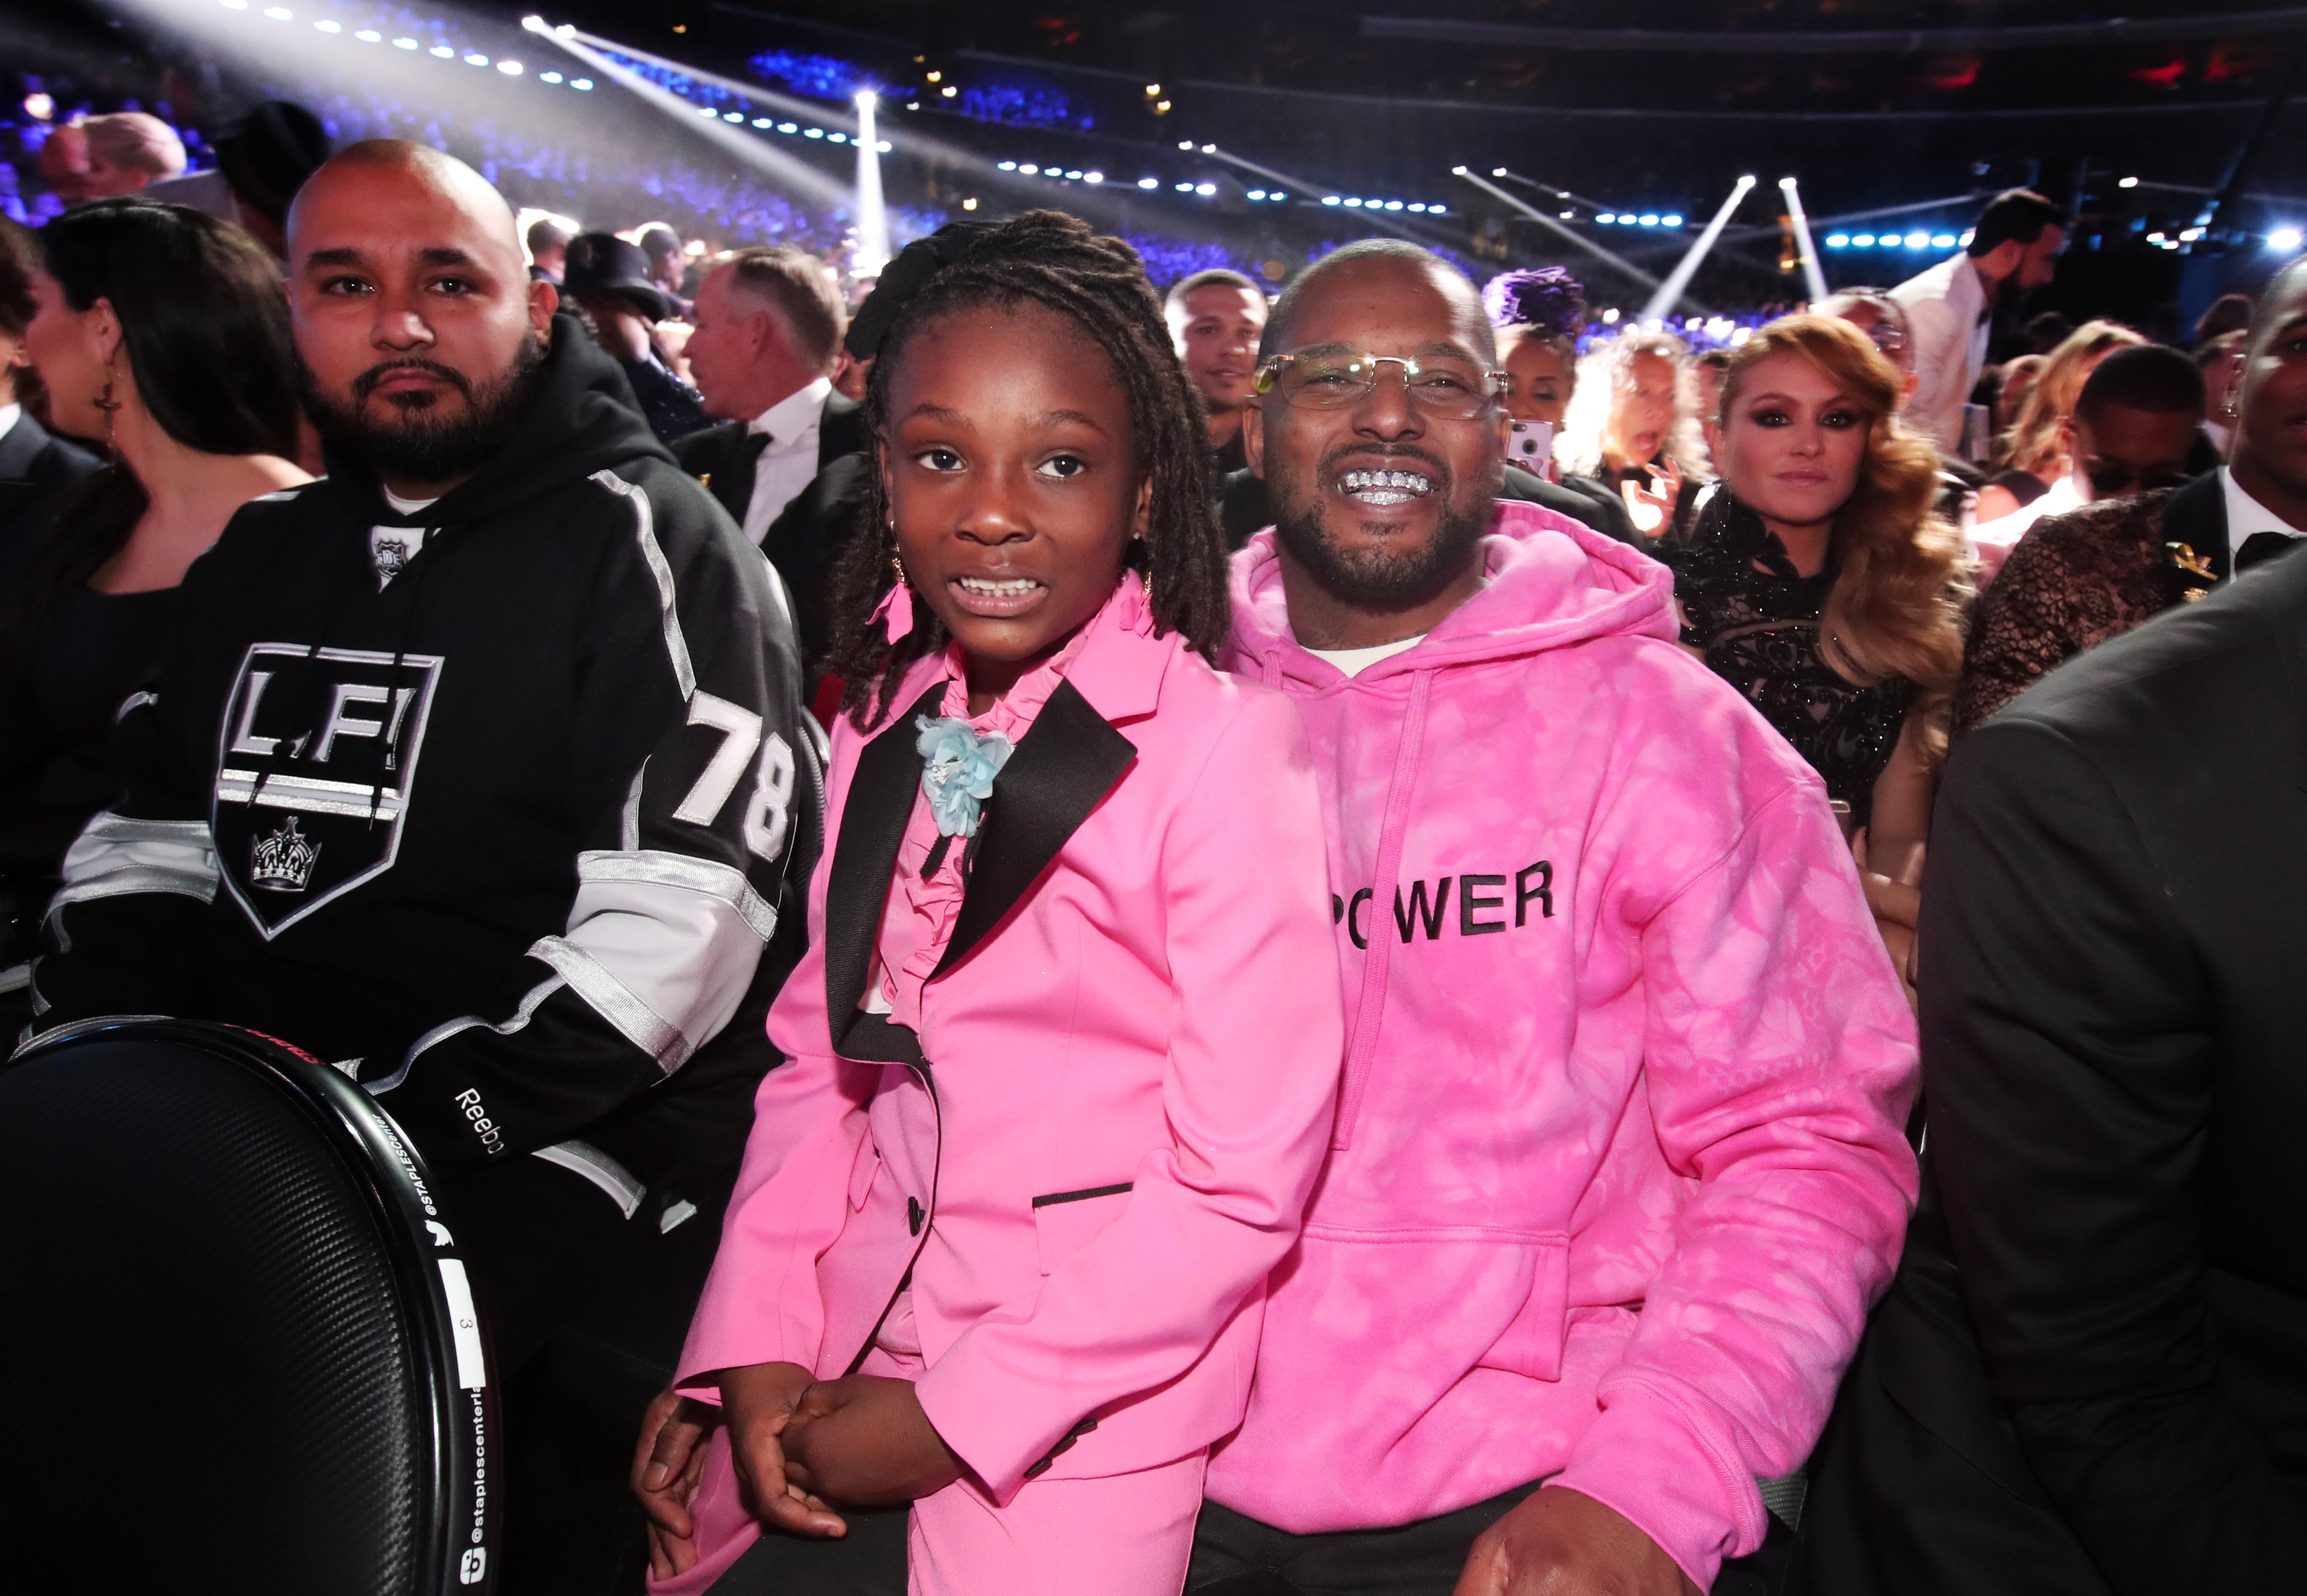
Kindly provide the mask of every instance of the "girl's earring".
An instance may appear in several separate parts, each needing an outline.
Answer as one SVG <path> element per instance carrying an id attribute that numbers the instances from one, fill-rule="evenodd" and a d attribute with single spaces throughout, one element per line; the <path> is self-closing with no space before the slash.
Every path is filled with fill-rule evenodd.
<path id="1" fill-rule="evenodd" d="M 913 630 L 914 615 L 909 582 L 900 559 L 892 555 L 891 563 L 896 580 L 876 611 L 873 618 L 884 622 L 887 639 L 893 648 Z"/>
<path id="2" fill-rule="evenodd" d="M 113 452 L 114 424 L 115 414 L 122 407 L 113 397 L 113 382 L 107 377 L 101 393 L 94 402 L 104 416 L 104 442 L 108 457 Z"/>

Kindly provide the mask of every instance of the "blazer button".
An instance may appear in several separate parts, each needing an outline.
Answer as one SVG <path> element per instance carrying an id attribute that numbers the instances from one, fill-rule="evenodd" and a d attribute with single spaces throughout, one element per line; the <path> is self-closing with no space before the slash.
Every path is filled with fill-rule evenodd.
<path id="1" fill-rule="evenodd" d="M 921 1233 L 925 1215 L 925 1212 L 917 1199 L 909 1196 L 907 1208 L 909 1233 L 917 1237 Z"/>

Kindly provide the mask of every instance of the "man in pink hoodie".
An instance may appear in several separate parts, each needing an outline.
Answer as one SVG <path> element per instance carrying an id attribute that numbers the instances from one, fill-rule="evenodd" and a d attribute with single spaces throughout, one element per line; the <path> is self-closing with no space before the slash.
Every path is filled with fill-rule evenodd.
<path id="1" fill-rule="evenodd" d="M 1491 332 L 1472 287 L 1454 269 L 1414 245 L 1376 241 L 1347 247 L 1302 276 L 1276 305 L 1246 444 L 1279 517 L 1236 557 L 1230 667 L 1288 692 L 1313 738 L 1350 1029 L 1334 1148 L 1297 1248 L 1275 1275 L 1247 1420 L 1214 1457 L 1188 1592 L 1369 1592 L 1373 1596 L 1679 1595 L 1756 1551 L 1822 1425 L 1869 1306 L 1887 1283 L 1915 1191 L 1916 1165 L 1901 1133 L 1915 1083 L 1915 1029 L 1818 778 L 1722 681 L 1677 647 L 1670 577 L 1661 566 L 1531 505 L 1497 502 L 1504 434 Z"/>

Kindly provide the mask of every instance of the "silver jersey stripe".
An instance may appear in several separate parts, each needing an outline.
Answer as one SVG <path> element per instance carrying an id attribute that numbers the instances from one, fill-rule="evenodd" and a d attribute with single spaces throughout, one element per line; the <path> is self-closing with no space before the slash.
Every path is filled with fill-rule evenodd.
<path id="1" fill-rule="evenodd" d="M 420 1037 L 391 1075 L 363 1085 L 373 1095 L 384 1094 L 403 1084 L 417 1057 L 430 1048 L 465 1030 L 484 1026 L 501 1035 L 511 1035 L 525 1028 L 543 1002 L 568 983 L 558 974 L 547 978 L 524 996 L 514 1015 L 500 1024 L 490 1025 L 477 1016 L 462 1017 L 437 1025 Z"/>
<path id="2" fill-rule="evenodd" d="M 655 1060 L 664 1073 L 670 1075 L 688 1060 L 695 1047 L 678 1027 L 665 1019 L 613 974 L 595 956 L 565 937 L 542 938 L 528 949 L 528 955 L 548 965 L 566 979 L 568 985 L 629 1041 Z"/>
<path id="3" fill-rule="evenodd" d="M 107 811 L 93 816 L 80 834 L 81 842 L 92 839 L 115 844 L 159 844 L 196 850 L 204 854 L 212 851 L 209 825 L 205 820 L 156 820 L 124 816 Z"/>
<path id="4" fill-rule="evenodd" d="M 646 1187 L 613 1158 L 589 1144 L 573 1140 L 536 1149 L 532 1155 L 570 1171 L 596 1185 L 616 1203 L 625 1218 L 631 1219 L 646 1195 Z"/>
<path id="5" fill-rule="evenodd" d="M 692 663 L 679 621 L 673 572 L 653 530 L 653 508 L 645 492 L 605 469 L 593 474 L 591 480 L 627 500 L 634 511 L 637 538 L 642 557 L 657 586 L 665 640 L 679 692 L 684 703 L 694 694 L 697 683 Z"/>
<path id="6" fill-rule="evenodd" d="M 703 894 L 733 908 L 765 944 L 776 934 L 777 912 L 759 894 L 743 873 L 728 865 L 694 856 L 658 850 L 605 851 L 591 850 L 579 854 L 579 882 L 636 882 L 669 886 Z"/>
<path id="7" fill-rule="evenodd" d="M 130 894 L 163 893 L 191 897 L 205 904 L 214 901 L 219 873 L 207 822 L 141 819 L 101 811 L 90 819 L 66 852 L 62 874 L 64 882 L 50 901 L 45 920 L 58 952 L 70 952 L 70 941 L 58 919 L 64 908 L 72 904 Z"/>
<path id="8" fill-rule="evenodd" d="M 158 704 L 158 695 L 150 691 L 140 691 L 131 694 L 124 700 L 116 712 L 115 720 L 116 724 L 139 707 Z"/>

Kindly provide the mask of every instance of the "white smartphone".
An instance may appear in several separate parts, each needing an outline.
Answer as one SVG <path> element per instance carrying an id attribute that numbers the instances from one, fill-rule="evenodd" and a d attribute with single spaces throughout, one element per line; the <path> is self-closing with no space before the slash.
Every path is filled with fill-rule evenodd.
<path id="1" fill-rule="evenodd" d="M 1508 462 L 1541 477 L 1551 477 L 1555 424 L 1548 422 L 1534 422 L 1517 419 L 1511 421 L 1508 445 Z"/>

